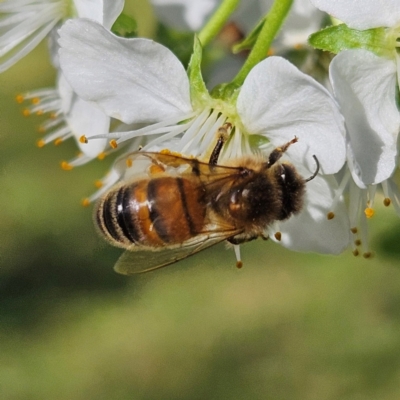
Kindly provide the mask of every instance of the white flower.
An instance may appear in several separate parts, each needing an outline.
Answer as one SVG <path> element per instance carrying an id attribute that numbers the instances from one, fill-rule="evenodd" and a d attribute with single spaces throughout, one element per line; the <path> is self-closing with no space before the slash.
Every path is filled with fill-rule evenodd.
<path id="1" fill-rule="evenodd" d="M 146 123 L 142 129 L 95 136 L 101 138 L 108 137 L 114 146 L 132 139 L 144 137 L 148 142 L 142 150 L 148 150 L 169 145 L 174 138 L 173 151 L 207 160 L 218 138 L 218 129 L 226 123 L 232 124 L 231 134 L 219 160 L 221 164 L 232 158 L 280 146 L 297 136 L 298 142 L 287 150 L 284 157 L 296 166 L 303 176 L 311 175 L 315 168 L 314 154 L 318 157 L 322 174 L 333 174 L 341 168 L 345 159 L 344 131 L 343 120 L 334 100 L 324 88 L 282 58 L 272 57 L 259 63 L 248 75 L 242 87 L 227 99 L 214 98 L 200 90 L 196 92 L 183 67 L 175 56 L 165 47 L 146 39 L 126 39 L 117 37 L 94 22 L 82 20 L 74 20 L 66 23 L 60 31 L 60 65 L 67 79 L 80 97 L 97 104 L 110 116 L 119 119 L 125 123 Z M 336 218 L 328 222 L 326 215 L 330 211 L 335 190 L 331 178 L 319 176 L 307 184 L 306 205 L 300 215 L 271 229 L 280 230 L 282 244 L 292 249 L 337 253 L 348 245 L 349 229 L 342 203 L 337 203 Z M 300 229 L 307 232 L 299 236 Z"/>
<path id="2" fill-rule="evenodd" d="M 122 10 L 124 4 L 124 0 L 11 0 L 6 0 L 0 3 L 0 72 L 5 71 L 30 52 L 46 37 L 51 34 L 52 30 L 63 20 L 70 17 L 87 17 L 102 23 L 109 29 Z"/>
<path id="3" fill-rule="evenodd" d="M 354 154 L 359 170 L 353 175 L 360 186 L 362 181 L 365 184 L 377 183 L 391 175 L 395 166 L 394 157 L 400 123 L 395 96 L 400 66 L 400 60 L 398 52 L 400 35 L 400 2 L 396 0 L 387 0 L 383 6 L 381 1 L 373 0 L 354 0 L 350 2 L 343 0 L 332 1 L 328 0 L 311 0 L 314 5 L 344 22 L 351 28 L 362 30 L 380 27 L 386 27 L 386 41 L 381 43 L 382 56 L 378 56 L 361 49 L 344 51 L 335 57 L 331 67 L 332 81 L 336 93 L 343 103 L 342 107 L 350 133 L 350 142 L 362 142 L 363 146 L 351 146 L 353 152 L 364 153 L 369 151 L 369 158 L 358 157 Z M 376 151 L 371 155 L 371 148 L 367 149 L 366 145 L 373 146 Z M 361 122 L 365 129 L 355 129 Z M 360 134 L 370 136 L 368 140 L 361 138 Z"/>
<path id="4" fill-rule="evenodd" d="M 79 139 L 83 136 L 90 137 L 96 134 L 109 132 L 110 119 L 97 105 L 81 99 L 75 94 L 70 86 L 66 81 L 62 73 L 60 71 L 57 81 L 57 87 L 36 90 L 17 96 L 17 101 L 21 102 L 25 100 L 30 100 L 32 105 L 24 109 L 24 115 L 27 116 L 33 114 L 41 115 L 45 114 L 49 115 L 49 119 L 42 124 L 39 128 L 40 133 L 50 132 L 37 142 L 39 148 L 53 141 L 57 145 L 71 137 L 75 138 L 81 151 L 81 154 L 69 162 L 63 161 L 61 165 L 63 169 L 68 170 L 72 168 L 83 164 L 97 157 L 101 158 L 105 155 L 104 150 L 107 146 L 106 138 L 91 142 L 89 146 L 82 143 Z"/>
<path id="5" fill-rule="evenodd" d="M 391 176 L 396 165 L 396 148 L 397 138 L 400 127 L 400 116 L 395 102 L 396 92 L 396 68 L 395 64 L 370 52 L 361 49 L 341 52 L 335 57 L 330 66 L 330 80 L 337 99 L 341 107 L 345 120 L 347 131 L 347 147 L 349 167 L 355 182 L 361 188 L 366 188 L 367 185 L 380 183 Z"/>
<path id="6" fill-rule="evenodd" d="M 396 94 L 398 90 L 400 63 L 398 52 L 400 33 L 400 3 L 396 0 L 387 0 L 384 5 L 380 1 L 372 0 L 337 1 L 319 0 L 311 0 L 314 5 L 344 22 L 351 28 L 361 30 L 382 27 L 386 28 L 386 40 L 381 42 L 380 56 L 362 49 L 341 51 L 333 60 L 330 67 L 330 80 L 345 119 L 347 134 L 347 165 L 350 171 L 345 174 L 341 185 L 343 190 L 347 187 L 350 198 L 349 215 L 353 233 L 357 236 L 356 242 L 360 242 L 359 235 L 364 246 L 364 253 L 369 255 L 366 218 L 374 216 L 373 206 L 377 186 L 381 186 L 385 195 L 384 205 L 392 204 L 400 215 L 399 192 L 391 177 L 396 167 L 398 155 L 397 144 L 400 127 L 400 116 L 396 102 Z"/>
<path id="7" fill-rule="evenodd" d="M 364 50 L 343 51 L 335 57 L 330 66 L 330 79 L 335 95 L 345 117 L 347 149 L 347 167 L 350 171 L 345 173 L 341 186 L 343 190 L 347 189 L 349 198 L 349 217 L 354 238 L 353 243 L 353 254 L 359 255 L 359 246 L 362 246 L 362 254 L 367 257 L 371 254 L 368 247 L 367 219 L 374 215 L 374 205 L 377 186 L 382 186 L 385 197 L 384 204 L 388 205 L 392 202 L 398 211 L 400 205 L 397 187 L 390 179 L 396 166 L 397 152 L 397 138 L 400 127 L 400 116 L 395 103 L 396 80 L 395 65 L 372 53 Z M 373 88 L 370 87 L 373 80 Z"/>
<path id="8" fill-rule="evenodd" d="M 40 115 L 46 113 L 50 115 L 50 119 L 39 128 L 41 132 L 49 132 L 46 136 L 38 141 L 38 146 L 42 147 L 53 140 L 56 145 L 73 136 L 81 151 L 80 155 L 70 161 L 61 163 L 62 168 L 67 170 L 85 163 L 97 157 L 103 158 L 107 143 L 106 138 L 84 145 L 80 139 L 82 136 L 90 137 L 96 134 L 109 133 L 110 119 L 96 104 L 85 101 L 75 94 L 59 69 L 56 88 L 34 90 L 17 97 L 17 101 L 31 100 L 33 104 L 24 110 L 25 116 L 35 113 Z M 97 0 L 92 1 L 74 0 L 73 5 L 76 9 L 76 16 L 91 18 L 97 21 L 107 28 L 110 28 L 121 11 L 125 1 Z M 31 1 L 28 8 L 28 2 L 23 2 L 26 7 L 36 13 L 40 11 L 46 16 L 51 10 L 65 11 L 69 2 L 65 1 Z M 58 65 L 58 46 L 53 37 L 53 64 Z M 52 31 L 51 36 L 57 36 L 57 32 Z M 11 21 L 11 14 L 4 19 Z M 59 13 L 59 17 L 63 18 L 66 14 Z M 18 13 L 16 7 L 12 14 Z M 11 13 L 12 8 L 10 4 L 8 8 Z M 0 5 L 6 5 L 7 1 Z M 55 19 L 56 14 L 52 15 Z"/>

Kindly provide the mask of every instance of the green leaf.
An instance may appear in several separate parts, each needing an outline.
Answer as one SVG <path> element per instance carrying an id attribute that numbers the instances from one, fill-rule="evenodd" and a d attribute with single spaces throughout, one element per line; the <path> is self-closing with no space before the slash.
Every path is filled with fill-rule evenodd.
<path id="1" fill-rule="evenodd" d="M 356 49 L 364 49 L 375 53 L 380 56 L 390 54 L 390 48 L 387 44 L 385 38 L 385 28 L 375 28 L 361 31 L 349 28 L 346 24 L 341 24 L 336 26 L 331 26 L 313 34 L 309 38 L 309 43 L 315 48 L 331 52 L 336 54 L 343 50 Z"/>
<path id="2" fill-rule="evenodd" d="M 126 38 L 131 38 L 136 37 L 138 36 L 137 29 L 137 24 L 136 20 L 126 14 L 122 13 L 120 15 L 114 23 L 111 29 L 112 32 L 118 36 Z"/>
<path id="3" fill-rule="evenodd" d="M 209 102 L 210 96 L 203 79 L 201 71 L 202 51 L 202 46 L 197 36 L 195 36 L 194 43 L 193 51 L 188 67 L 188 75 L 190 83 L 191 96 L 192 106 L 195 108 L 202 105 L 205 102 Z"/>

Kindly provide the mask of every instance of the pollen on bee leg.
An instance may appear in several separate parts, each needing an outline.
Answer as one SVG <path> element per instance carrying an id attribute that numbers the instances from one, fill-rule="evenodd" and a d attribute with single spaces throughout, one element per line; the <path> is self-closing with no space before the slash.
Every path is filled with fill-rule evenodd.
<path id="1" fill-rule="evenodd" d="M 364 211 L 365 214 L 367 218 L 371 218 L 373 217 L 375 212 L 373 211 L 375 210 L 369 207 L 367 207 Z"/>
<path id="2" fill-rule="evenodd" d="M 385 199 L 384 197 L 383 203 L 385 207 L 386 207 L 390 206 L 391 202 L 391 199 L 387 197 Z"/>
<path id="3" fill-rule="evenodd" d="M 88 142 L 88 140 L 86 136 L 84 135 L 83 135 L 79 137 L 79 142 L 85 144 L 89 143 Z"/>
<path id="4" fill-rule="evenodd" d="M 178 157 L 182 157 L 182 154 L 178 152 L 169 150 L 170 149 L 163 149 L 158 153 L 168 155 L 172 155 Z"/>
<path id="5" fill-rule="evenodd" d="M 156 174 L 160 173 L 165 172 L 165 169 L 160 165 L 156 164 L 152 164 L 149 169 L 149 173 L 152 174 Z"/>
<path id="6" fill-rule="evenodd" d="M 109 143 L 112 148 L 115 149 L 118 147 L 118 144 L 116 140 L 114 139 L 112 139 Z"/>
<path id="7" fill-rule="evenodd" d="M 243 267 L 243 263 L 241 259 L 240 249 L 240 245 L 234 245 L 234 249 L 236 258 L 236 267 L 239 269 Z"/>
<path id="8" fill-rule="evenodd" d="M 276 240 L 281 241 L 282 236 L 281 231 L 280 233 L 279 231 L 275 233 L 274 236 Z"/>
<path id="9" fill-rule="evenodd" d="M 335 213 L 331 211 L 327 213 L 327 218 L 328 220 L 332 220 L 335 216 Z"/>

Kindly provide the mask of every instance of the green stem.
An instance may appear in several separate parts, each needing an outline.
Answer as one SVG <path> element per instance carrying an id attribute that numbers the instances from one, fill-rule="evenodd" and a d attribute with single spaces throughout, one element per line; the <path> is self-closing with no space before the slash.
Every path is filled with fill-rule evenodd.
<path id="1" fill-rule="evenodd" d="M 229 85 L 231 87 L 240 87 L 243 83 L 247 75 L 254 66 L 267 57 L 268 51 L 272 43 L 292 6 L 293 0 L 275 0 L 266 18 L 262 28 L 252 49 L 245 63 L 237 75 Z"/>
<path id="2" fill-rule="evenodd" d="M 198 37 L 203 47 L 210 43 L 221 30 L 224 26 L 231 15 L 241 0 L 224 0 L 219 7 L 214 13 L 211 18 L 199 33 Z"/>

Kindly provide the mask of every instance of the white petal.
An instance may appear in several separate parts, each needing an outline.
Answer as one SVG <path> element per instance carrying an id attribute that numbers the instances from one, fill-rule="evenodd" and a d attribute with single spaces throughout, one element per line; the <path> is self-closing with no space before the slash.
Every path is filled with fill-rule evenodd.
<path id="1" fill-rule="evenodd" d="M 66 121 L 76 140 L 79 147 L 86 157 L 93 158 L 97 157 L 105 148 L 107 144 L 107 139 L 98 139 L 90 141 L 86 144 L 81 143 L 79 139 L 83 135 L 89 137 L 98 134 L 105 134 L 109 132 L 110 123 L 110 119 L 96 104 L 85 101 L 81 99 L 75 94 L 62 73 L 60 72 L 58 76 L 57 84 L 57 88 L 61 103 L 62 112 L 64 113 Z"/>
<path id="2" fill-rule="evenodd" d="M 79 19 L 67 21 L 60 30 L 60 64 L 64 74 L 76 93 L 85 100 L 97 102 L 109 116 L 119 119 L 125 123 L 142 122 L 155 122 L 191 111 L 189 84 L 188 78 L 182 65 L 172 52 L 165 47 L 147 39 L 126 39 L 115 36 L 98 24 L 92 21 Z"/>
<path id="3" fill-rule="evenodd" d="M 103 3 L 103 26 L 109 29 L 111 29 L 112 26 L 117 18 L 121 13 L 123 9 L 125 1 L 126 0 L 104 0 Z"/>
<path id="4" fill-rule="evenodd" d="M 291 140 L 296 136 L 300 140 L 288 149 L 287 154 L 296 165 L 302 163 L 308 165 L 310 170 L 314 170 L 314 161 L 312 156 L 316 154 L 321 166 L 321 172 L 328 174 L 336 173 L 342 166 L 345 160 L 345 134 L 343 118 L 335 101 L 325 88 L 310 77 L 302 73 L 295 67 L 287 61 L 279 57 L 270 57 L 254 67 L 247 77 L 238 97 L 237 104 L 237 110 L 248 133 L 265 135 L 275 146 L 280 146 Z"/>
<path id="5" fill-rule="evenodd" d="M 94 104 L 81 99 L 75 95 L 71 104 L 70 110 L 66 117 L 67 122 L 82 152 L 87 156 L 91 158 L 95 158 L 102 152 L 103 152 L 107 144 L 107 139 L 97 139 L 89 141 L 87 144 L 83 144 L 78 140 L 83 134 L 88 138 L 94 135 L 100 134 L 104 134 L 109 132 L 110 119 L 99 107 Z"/>
<path id="6" fill-rule="evenodd" d="M 280 224 L 279 228 L 282 235 L 280 243 L 287 248 L 298 251 L 325 253 L 326 254 L 338 254 L 345 250 L 350 244 L 350 227 L 346 209 L 343 202 L 339 202 L 334 212 L 336 216 L 330 220 L 327 219 L 327 213 L 331 211 L 333 197 L 335 193 L 333 188 L 338 187 L 335 180 L 332 176 L 318 177 L 308 183 L 304 208 L 300 214 L 291 218 L 287 221 Z"/>
<path id="7" fill-rule="evenodd" d="M 363 50 L 351 50 L 342 52 L 333 59 L 330 68 L 331 82 L 345 118 L 349 143 L 349 161 L 354 179 L 360 186 L 379 183 L 388 178 L 392 173 L 396 165 L 396 149 L 397 137 L 400 127 L 400 116 L 396 106 L 396 65 L 394 61 L 379 57 L 370 52 Z"/>
<path id="8" fill-rule="evenodd" d="M 400 19 L 400 2 L 397 0 L 386 0 L 382 1 L 372 0 L 310 0 L 316 7 L 325 12 L 344 22 L 351 27 L 359 30 L 363 30 L 378 27 L 392 27 L 399 23 Z"/>
<path id="9" fill-rule="evenodd" d="M 74 0 L 74 2 L 77 12 L 79 18 L 87 18 L 95 21 L 110 29 L 112 25 L 121 12 L 124 6 L 124 0 Z"/>
<path id="10" fill-rule="evenodd" d="M 152 5 L 154 6 L 155 14 L 159 20 L 168 26 L 178 30 L 188 30 L 195 31 L 200 29 L 205 23 L 208 17 L 218 4 L 220 0 L 199 0 L 195 1 L 179 0 L 151 0 Z"/>

